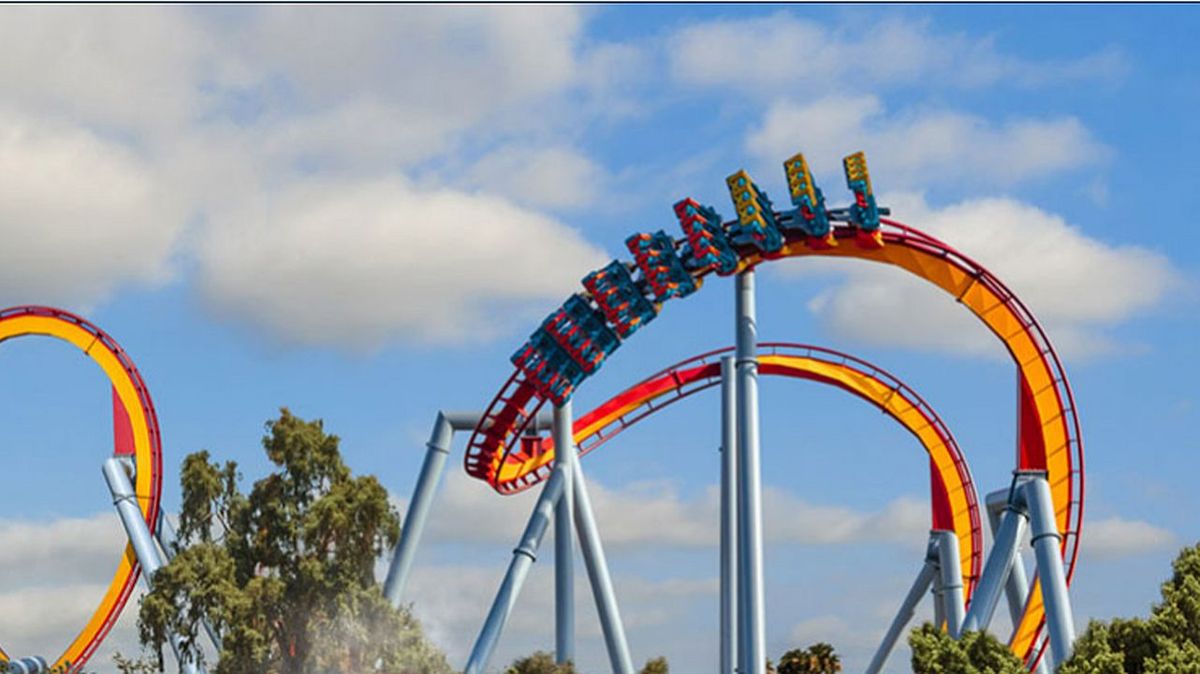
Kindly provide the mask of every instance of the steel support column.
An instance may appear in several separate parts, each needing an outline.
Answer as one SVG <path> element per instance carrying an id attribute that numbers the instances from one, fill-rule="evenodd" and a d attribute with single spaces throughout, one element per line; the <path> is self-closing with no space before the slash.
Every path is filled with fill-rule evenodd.
<path id="1" fill-rule="evenodd" d="M 557 663 L 564 664 L 575 659 L 574 561 L 574 480 L 572 474 L 577 468 L 577 457 L 573 437 L 573 417 L 572 404 L 569 400 L 554 408 L 552 427 L 556 464 L 554 469 L 565 474 L 562 491 L 555 508 L 555 657 Z"/>
<path id="2" fill-rule="evenodd" d="M 112 457 L 103 462 L 102 471 L 114 500 L 114 504 L 141 568 L 147 587 L 152 587 L 154 574 L 165 565 L 139 506 L 137 496 L 124 463 L 120 458 Z M 196 666 L 195 661 L 183 646 L 182 639 L 173 633 L 170 637 L 170 643 L 182 671 L 186 674 L 194 674 L 204 671 Z"/>
<path id="3" fill-rule="evenodd" d="M 16 658 L 6 661 L 0 660 L 0 672 L 7 674 L 44 674 L 51 671 L 50 666 L 44 657 L 38 656 Z"/>
<path id="4" fill-rule="evenodd" d="M 550 524 L 553 511 L 562 491 L 565 474 L 555 469 L 545 484 L 532 512 L 518 545 L 514 550 L 512 559 L 468 660 L 463 674 L 484 674 L 494 649 L 532 564 L 536 561 L 536 552 Z"/>
<path id="5" fill-rule="evenodd" d="M 1044 476 L 1037 476 L 1026 482 L 1023 488 L 1031 522 L 1031 540 L 1037 562 L 1037 571 L 1045 606 L 1046 626 L 1049 637 L 1051 656 L 1050 669 L 1054 669 L 1070 656 L 1075 636 L 1072 610 L 1060 551 L 1062 538 L 1055 520 L 1055 508 L 1049 483 Z"/>
<path id="6" fill-rule="evenodd" d="M 401 535 L 390 565 L 384 586 L 384 595 L 393 606 L 399 606 L 419 543 L 426 524 L 434 497 L 448 458 L 454 429 L 446 415 L 439 411 L 429 440 L 426 445 L 426 453 L 420 473 L 404 516 Z"/>
<path id="7" fill-rule="evenodd" d="M 176 531 L 167 518 L 166 513 L 160 509 L 158 520 L 158 525 L 155 532 L 155 537 L 161 549 L 166 562 L 170 563 L 174 558 L 177 539 Z M 202 618 L 202 624 L 215 650 L 220 653 L 222 646 L 221 638 L 208 618 Z"/>
<path id="8" fill-rule="evenodd" d="M 940 577 L 939 570 L 938 541 L 932 534 L 925 561 L 874 656 L 866 669 L 866 674 L 879 674 L 894 649 L 899 638 L 913 617 L 917 606 L 935 581 Z"/>
<path id="9" fill-rule="evenodd" d="M 1026 522 L 1026 514 L 1017 503 L 1010 503 L 1002 515 L 999 529 L 972 598 L 970 608 L 967 612 L 962 625 L 962 632 L 985 630 L 990 624 L 1008 576 L 1019 551 L 1019 545 Z"/>
<path id="10" fill-rule="evenodd" d="M 1019 553 L 1014 558 L 1005 586 L 1005 593 L 1009 609 L 1010 621 L 1014 627 L 1014 632 L 1022 617 L 1030 586 L 1022 557 Z M 988 497 L 986 504 L 987 513 L 991 532 L 994 538 L 998 530 L 1001 515 L 1006 506 L 1006 501 L 993 498 L 998 495 L 994 493 Z M 1035 671 L 1039 674 L 1049 674 L 1047 659 L 1043 657 L 1039 661 Z M 999 493 L 1007 496 L 1007 490 Z"/>
<path id="11" fill-rule="evenodd" d="M 742 674 L 765 674 L 765 622 L 762 533 L 761 473 L 759 433 L 757 335 L 754 278 L 753 268 L 736 275 L 735 287 L 737 382 L 737 417 L 739 476 L 738 530 L 739 542 L 738 572 L 740 577 L 738 590 L 743 610 L 743 634 L 738 647 Z"/>
<path id="12" fill-rule="evenodd" d="M 932 594 L 933 598 L 934 626 L 940 629 L 946 623 L 945 606 L 942 587 L 941 586 L 941 572 L 934 578 Z"/>
<path id="13" fill-rule="evenodd" d="M 396 546 L 384 585 L 384 595 L 393 606 L 399 607 L 415 557 L 449 453 L 454 432 L 472 430 L 479 422 L 481 414 L 468 412 L 439 412 L 429 440 L 426 445 L 426 455 L 408 508 L 403 520 L 400 540 Z M 549 415 L 542 413 L 531 422 L 534 429 L 548 427 L 550 422 Z"/>
<path id="14" fill-rule="evenodd" d="M 955 531 L 932 531 L 931 538 L 936 542 L 943 607 L 949 635 L 956 639 L 960 636 L 964 615 L 964 592 L 959 541 Z"/>
<path id="15" fill-rule="evenodd" d="M 574 514 L 580 545 L 611 664 L 613 674 L 635 674 L 623 624 L 616 599 L 601 539 L 591 506 L 590 499 L 581 466 L 577 461 L 571 468 L 570 475 L 574 484 Z"/>
<path id="16" fill-rule="evenodd" d="M 738 621 L 737 598 L 738 594 L 737 577 L 737 472 L 736 361 L 731 355 L 721 358 L 721 489 L 720 504 L 721 510 L 720 531 L 720 674 L 734 674 L 738 663 L 736 638 Z"/>

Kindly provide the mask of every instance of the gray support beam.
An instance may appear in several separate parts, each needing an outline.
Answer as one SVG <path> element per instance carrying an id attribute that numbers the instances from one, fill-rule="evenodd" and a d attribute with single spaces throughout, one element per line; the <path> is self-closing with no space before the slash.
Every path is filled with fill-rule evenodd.
<path id="1" fill-rule="evenodd" d="M 42 656 L 33 656 L 12 659 L 6 662 L 0 660 L 0 666 L 5 674 L 42 674 L 50 672 L 50 667 L 47 661 Z"/>
<path id="2" fill-rule="evenodd" d="M 576 462 L 570 473 L 573 482 L 575 503 L 574 514 L 580 545 L 612 668 L 613 674 L 635 674 L 624 628 L 615 595 L 601 539 L 591 506 L 585 479 L 580 464 Z"/>
<path id="3" fill-rule="evenodd" d="M 737 478 L 736 361 L 732 356 L 721 358 L 721 431 L 721 466 L 720 575 L 720 674 L 734 674 L 737 666 L 736 627 L 738 623 L 737 598 Z"/>
<path id="4" fill-rule="evenodd" d="M 448 458 L 454 430 L 452 423 L 444 413 L 439 412 L 429 440 L 426 445 L 426 453 L 421 470 L 404 516 L 401 535 L 390 565 L 384 586 L 384 596 L 394 606 L 400 606 L 402 596 L 431 508 L 433 500 Z"/>
<path id="5" fill-rule="evenodd" d="M 1029 587 L 1025 566 L 1019 553 L 1014 559 L 1014 563 L 1009 573 L 1005 586 L 1005 593 L 1009 609 L 1010 621 L 1015 629 L 1022 617 Z M 990 529 L 993 537 L 998 533 L 1001 515 L 1006 507 L 1006 502 L 993 502 L 990 495 L 986 506 Z"/>
<path id="6" fill-rule="evenodd" d="M 1030 587 L 1024 563 L 1020 554 L 1014 556 L 1014 561 L 1005 585 L 1005 593 L 1009 609 L 1010 621 L 1013 625 L 1014 635 L 1018 624 L 1023 617 L 1025 605 Z M 995 536 L 1000 524 L 1000 517 L 1006 506 L 1004 501 L 994 502 L 989 495 L 986 506 L 991 533 Z M 1038 662 L 1036 670 L 1037 674 L 1049 674 L 1047 659 L 1043 657 Z M 1007 489 L 1002 494 L 1007 495 Z"/>
<path id="7" fill-rule="evenodd" d="M 384 596 L 394 606 L 400 606 L 411 568 L 429 516 L 434 498 L 447 462 L 454 432 L 473 430 L 479 422 L 482 414 L 469 412 L 438 412 L 430 438 L 426 445 L 426 455 L 403 520 L 401 534 L 392 559 L 384 585 Z M 551 416 L 543 412 L 531 422 L 534 429 L 550 427 Z"/>
<path id="8" fill-rule="evenodd" d="M 485 672 L 498 640 L 509 617 L 531 566 L 536 560 L 536 553 L 549 526 L 554 508 L 562 492 L 565 473 L 555 469 L 543 487 L 518 545 L 514 550 L 510 564 L 467 662 L 464 674 L 481 674 Z"/>
<path id="9" fill-rule="evenodd" d="M 155 532 L 155 537 L 161 549 L 166 562 L 170 563 L 174 558 L 177 539 L 176 531 L 169 521 L 165 513 L 160 509 L 158 520 L 158 525 Z M 203 618 L 202 624 L 215 650 L 219 653 L 222 649 L 222 640 L 209 619 Z"/>
<path id="10" fill-rule="evenodd" d="M 934 626 L 941 629 L 946 622 L 944 594 L 941 584 L 942 582 L 940 572 L 934 580 L 932 593 L 933 599 Z"/>
<path id="11" fill-rule="evenodd" d="M 758 393 L 757 330 L 753 268 L 736 275 L 735 287 L 738 429 L 739 491 L 738 515 L 739 555 L 738 561 L 740 602 L 743 608 L 743 635 L 738 647 L 742 674 L 765 674 L 766 658 L 761 483 Z"/>
<path id="12" fill-rule="evenodd" d="M 124 462 L 119 458 L 113 457 L 106 460 L 101 468 L 114 501 L 115 506 L 142 570 L 142 576 L 148 587 L 152 587 L 153 575 L 165 565 L 138 504 L 137 496 Z M 186 651 L 179 636 L 171 634 L 170 642 L 182 672 L 186 674 L 195 674 L 204 671 L 198 668 L 194 660 Z"/>
<path id="13" fill-rule="evenodd" d="M 970 607 L 965 616 L 962 627 L 963 632 L 984 630 L 989 626 L 1008 576 L 1019 551 L 1019 545 L 1026 522 L 1026 514 L 1015 504 L 1011 504 L 1004 512 L 991 550 L 987 558 L 981 577 L 973 595 Z"/>
<path id="14" fill-rule="evenodd" d="M 959 541 L 955 531 L 935 531 L 930 535 L 936 543 L 939 569 L 939 577 L 947 629 L 950 636 L 956 639 L 960 636 L 964 615 L 964 592 Z"/>
<path id="15" fill-rule="evenodd" d="M 930 557 L 926 559 L 908 593 L 904 599 L 880 646 L 866 669 L 866 674 L 879 674 L 894 649 L 899 638 L 915 614 L 916 607 L 924 597 L 939 574 L 934 550 L 930 550 Z"/>
<path id="16" fill-rule="evenodd" d="M 575 659 L 574 549 L 574 482 L 572 475 L 577 468 L 577 456 L 573 438 L 573 418 L 571 401 L 566 401 L 563 405 L 554 407 L 552 429 L 556 460 L 555 470 L 562 470 L 566 476 L 555 510 L 555 661 L 562 665 Z"/>
<path id="17" fill-rule="evenodd" d="M 1062 537 L 1056 525 L 1054 502 L 1049 484 L 1045 477 L 1039 476 L 1031 479 L 1023 486 L 1026 503 L 1030 513 L 1032 544 L 1037 562 L 1037 570 L 1045 607 L 1046 625 L 1050 642 L 1051 670 L 1055 669 L 1070 656 L 1075 638 L 1072 608 L 1069 599 L 1062 557 L 1060 552 Z"/>

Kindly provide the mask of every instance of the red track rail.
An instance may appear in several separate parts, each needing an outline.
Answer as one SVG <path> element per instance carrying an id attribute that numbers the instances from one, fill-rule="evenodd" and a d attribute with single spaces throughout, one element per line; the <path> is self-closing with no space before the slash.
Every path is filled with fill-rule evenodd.
<path id="1" fill-rule="evenodd" d="M 1073 578 L 1078 556 L 1082 524 L 1085 487 L 1082 436 L 1074 397 L 1060 359 L 1045 331 L 1022 301 L 985 267 L 937 238 L 891 219 L 884 219 L 882 230 L 884 246 L 906 247 L 941 259 L 957 268 L 996 295 L 1017 319 L 1033 341 L 1051 373 L 1056 396 L 1063 411 L 1062 421 L 1070 463 L 1068 481 L 1067 526 L 1063 534 L 1062 549 L 1068 584 Z M 518 371 L 514 373 L 488 407 L 484 417 L 469 441 L 465 467 L 469 474 L 487 481 L 499 490 L 497 467 L 503 463 L 524 460 L 518 440 L 531 419 L 544 404 Z M 843 226 L 835 228 L 835 236 L 841 241 L 852 240 L 857 232 L 852 228 Z M 1035 662 L 1045 647 L 1044 637 L 1039 637 L 1040 642 L 1027 654 L 1028 662 Z"/>
<path id="2" fill-rule="evenodd" d="M 0 320 L 22 316 L 34 316 L 50 318 L 73 324 L 94 336 L 94 343 L 102 344 L 115 355 L 135 388 L 141 406 L 146 417 L 151 450 L 153 478 L 149 502 L 147 524 L 151 531 L 155 531 L 161 500 L 162 448 L 160 431 L 155 408 L 144 380 L 127 352 L 107 333 L 91 322 L 71 312 L 51 307 L 28 305 L 0 310 Z M 72 663 L 72 671 L 79 672 L 106 637 L 110 633 L 134 589 L 140 571 L 135 560 L 133 571 L 122 586 L 119 597 L 100 628 L 85 647 L 77 661 Z"/>

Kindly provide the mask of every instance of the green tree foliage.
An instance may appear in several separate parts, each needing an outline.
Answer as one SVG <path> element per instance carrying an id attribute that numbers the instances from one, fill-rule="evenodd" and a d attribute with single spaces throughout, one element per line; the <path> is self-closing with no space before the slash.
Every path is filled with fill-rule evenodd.
<path id="1" fill-rule="evenodd" d="M 1072 657 L 1059 668 L 1059 674 L 1200 674 L 1200 544 L 1183 550 L 1173 562 L 1173 575 L 1161 586 L 1161 601 L 1153 606 L 1149 619 L 1115 619 L 1111 621 L 1092 621 L 1076 643 Z"/>
<path id="2" fill-rule="evenodd" d="M 835 674 L 843 669 L 840 660 L 832 645 L 824 642 L 818 642 L 805 649 L 794 649 L 786 652 L 780 659 L 777 669 L 778 674 Z"/>
<path id="3" fill-rule="evenodd" d="M 116 670 L 121 674 L 157 674 L 161 671 L 159 667 L 145 659 L 140 659 L 128 658 L 119 652 L 115 652 L 112 657 Z"/>
<path id="4" fill-rule="evenodd" d="M 399 517 L 389 503 L 386 491 L 373 476 L 353 477 L 341 457 L 338 437 L 325 433 L 322 421 L 304 421 L 283 408 L 279 418 L 267 423 L 262 445 L 275 470 L 242 493 L 236 463 L 214 464 L 206 451 L 187 456 L 181 474 L 183 501 L 179 530 L 180 546 L 174 559 L 155 575 L 154 588 L 143 600 L 138 618 L 141 642 L 160 655 L 170 633 L 180 634 L 188 648 L 196 644 L 205 617 L 221 635 L 223 643 L 213 674 L 307 674 L 313 672 L 417 674 L 443 674 L 451 671 L 443 655 L 425 640 L 418 622 L 405 610 L 396 610 L 384 599 L 373 575 L 377 557 L 391 548 L 399 534 Z"/>
<path id="5" fill-rule="evenodd" d="M 669 674 L 669 665 L 665 656 L 649 659 L 640 671 L 640 674 Z"/>
<path id="6" fill-rule="evenodd" d="M 505 674 L 579 674 L 573 663 L 557 664 L 553 655 L 544 651 L 538 651 L 528 657 L 517 659 L 505 670 Z"/>
<path id="7" fill-rule="evenodd" d="M 505 674 L 579 674 L 573 663 L 556 664 L 554 656 L 550 653 L 543 651 L 538 651 L 527 657 L 517 659 L 505 670 Z M 639 674 L 669 674 L 669 666 L 665 657 L 658 657 L 648 660 L 641 670 Z"/>
<path id="8" fill-rule="evenodd" d="M 909 641 L 912 651 L 912 667 L 914 674 L 1027 674 L 1019 659 L 1011 652 L 1007 646 L 985 632 L 965 632 L 959 640 L 954 640 L 946 633 L 928 622 L 910 633 Z"/>

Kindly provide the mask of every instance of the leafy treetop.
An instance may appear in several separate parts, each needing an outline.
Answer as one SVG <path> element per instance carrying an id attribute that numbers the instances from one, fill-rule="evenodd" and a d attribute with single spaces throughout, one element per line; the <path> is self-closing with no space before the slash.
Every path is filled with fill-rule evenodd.
<path id="1" fill-rule="evenodd" d="M 140 641 L 160 654 L 171 632 L 181 635 L 186 648 L 196 651 L 198 629 L 206 618 L 220 635 L 223 643 L 213 674 L 295 674 L 331 671 L 343 673 L 449 674 L 445 657 L 424 639 L 419 625 L 406 610 L 396 610 L 384 599 L 374 577 L 375 560 L 398 539 L 400 521 L 382 485 L 372 476 L 354 477 L 341 458 L 338 437 L 325 432 L 321 421 L 304 421 L 283 408 L 279 418 L 268 422 L 262 445 L 275 470 L 242 493 L 237 463 L 215 464 L 205 450 L 186 457 L 181 472 L 183 503 L 179 526 L 180 542 L 175 558 L 155 575 L 153 589 L 143 600 L 139 615 Z"/>

